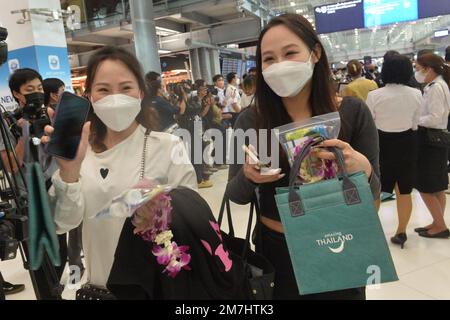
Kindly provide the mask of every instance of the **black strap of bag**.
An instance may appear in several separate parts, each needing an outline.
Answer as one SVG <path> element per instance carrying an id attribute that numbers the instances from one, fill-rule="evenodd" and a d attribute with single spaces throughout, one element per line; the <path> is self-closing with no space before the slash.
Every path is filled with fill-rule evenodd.
<path id="1" fill-rule="evenodd" d="M 228 235 L 225 234 L 225 243 L 230 251 L 231 251 L 241 258 L 246 270 L 244 275 L 248 291 L 248 298 L 252 300 L 269 300 L 273 298 L 275 271 L 272 265 L 263 255 L 253 251 L 250 246 L 250 241 L 252 230 L 253 215 L 256 213 L 258 219 L 259 211 L 258 203 L 255 196 L 251 203 L 245 239 L 242 239 L 235 237 L 230 207 L 230 201 L 226 195 L 224 195 L 218 219 L 218 223 L 220 227 L 226 209 L 228 223 L 230 230 Z"/>
<path id="2" fill-rule="evenodd" d="M 303 161 L 309 154 L 312 147 L 318 142 L 313 140 L 304 146 L 301 152 L 295 156 L 295 159 L 290 173 L 289 182 L 289 203 L 291 214 L 293 217 L 305 215 L 305 210 L 299 194 L 295 189 L 296 185 L 297 176 Z M 338 163 L 338 178 L 343 181 L 343 193 L 346 204 L 351 205 L 356 204 L 361 202 L 357 188 L 350 179 L 345 169 L 344 155 L 340 149 L 332 146 L 329 150 L 334 153 L 335 156 Z"/>
<path id="3" fill-rule="evenodd" d="M 251 202 L 246 232 L 245 245 L 242 252 L 241 257 L 245 260 L 247 256 L 248 250 L 250 247 L 250 241 L 252 229 L 253 216 L 256 212 L 258 218 L 258 208 L 256 199 L 253 199 Z M 228 235 L 231 237 L 235 237 L 235 233 L 231 213 L 230 200 L 225 194 L 222 201 L 220 212 L 218 219 L 218 223 L 219 227 L 221 227 L 225 211 L 226 211 L 229 230 Z"/>

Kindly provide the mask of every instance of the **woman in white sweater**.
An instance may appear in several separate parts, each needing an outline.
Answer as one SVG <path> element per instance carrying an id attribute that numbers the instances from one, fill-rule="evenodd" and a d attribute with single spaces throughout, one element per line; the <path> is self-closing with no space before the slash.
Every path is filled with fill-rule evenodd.
<path id="1" fill-rule="evenodd" d="M 164 133 L 151 131 L 153 118 L 150 109 L 140 106 L 146 89 L 139 63 L 134 56 L 122 49 L 108 47 L 101 50 L 92 57 L 88 65 L 85 94 L 91 101 L 94 113 L 89 122 L 85 124 L 77 156 L 73 161 L 58 159 L 59 169 L 52 178 L 53 186 L 49 193 L 55 208 L 55 221 L 58 233 L 64 233 L 77 227 L 83 221 L 83 247 L 90 284 L 105 287 L 113 262 L 116 248 L 125 219 L 116 218 L 92 219 L 96 214 L 107 206 L 112 199 L 138 183 L 143 173 L 144 178 L 160 183 L 167 183 L 173 186 L 182 186 L 195 189 L 197 184 L 195 173 L 182 143 L 177 137 Z M 46 127 L 47 136 L 42 139 L 45 144 L 49 141 L 53 128 Z"/>

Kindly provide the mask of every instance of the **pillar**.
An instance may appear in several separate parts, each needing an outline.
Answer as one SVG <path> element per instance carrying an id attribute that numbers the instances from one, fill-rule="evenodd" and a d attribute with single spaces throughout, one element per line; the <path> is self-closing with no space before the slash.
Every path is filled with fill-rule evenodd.
<path id="1" fill-rule="evenodd" d="M 211 69 L 212 76 L 214 76 L 218 74 L 221 74 L 220 64 L 220 60 L 219 51 L 215 49 L 209 49 L 209 53 Z"/>
<path id="2" fill-rule="evenodd" d="M 158 48 L 158 44 L 156 32 L 156 26 L 153 13 L 153 2 L 146 0 L 130 0 L 130 4 L 134 36 L 134 40 L 137 58 L 141 63 L 145 73 L 152 71 L 160 73 L 161 69 Z"/>
<path id="3" fill-rule="evenodd" d="M 212 81 L 212 76 L 211 72 L 210 59 L 209 52 L 207 48 L 199 48 L 198 50 L 199 54 L 199 58 L 201 73 L 201 78 L 210 84 Z"/>
<path id="4" fill-rule="evenodd" d="M 198 49 L 191 49 L 189 52 L 190 61 L 191 65 L 191 69 L 193 78 L 192 80 L 194 83 L 194 81 L 202 78 L 200 63 L 199 58 L 199 54 Z"/>

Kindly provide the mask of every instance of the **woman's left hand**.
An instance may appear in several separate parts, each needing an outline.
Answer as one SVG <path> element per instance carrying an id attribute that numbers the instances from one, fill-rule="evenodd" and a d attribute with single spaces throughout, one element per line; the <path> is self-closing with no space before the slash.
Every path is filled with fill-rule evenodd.
<path id="1" fill-rule="evenodd" d="M 349 144 L 343 141 L 336 139 L 331 140 L 327 140 L 322 143 L 316 147 L 316 156 L 322 159 L 335 160 L 335 155 L 331 152 L 322 148 L 335 147 L 339 148 L 343 152 L 345 164 L 345 170 L 350 174 L 361 171 L 364 171 L 369 178 L 372 173 L 372 168 L 371 164 L 367 158 L 362 154 L 353 149 Z"/>

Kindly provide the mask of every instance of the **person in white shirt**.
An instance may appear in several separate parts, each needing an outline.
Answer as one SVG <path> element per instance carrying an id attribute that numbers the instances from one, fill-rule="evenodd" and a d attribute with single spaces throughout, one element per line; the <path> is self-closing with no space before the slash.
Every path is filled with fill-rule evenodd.
<path id="1" fill-rule="evenodd" d="M 253 76 L 248 76 L 244 79 L 243 84 L 243 94 L 241 98 L 241 103 L 242 109 L 246 108 L 252 105 L 255 105 L 254 98 L 254 97 L 256 90 L 256 78 Z"/>
<path id="2" fill-rule="evenodd" d="M 213 82 L 215 87 L 217 90 L 218 103 L 221 108 L 225 107 L 225 82 L 223 76 L 219 74 L 220 75 L 215 75 L 213 78 Z"/>
<path id="3" fill-rule="evenodd" d="M 55 208 L 55 222 L 58 233 L 64 233 L 77 227 L 83 221 L 83 245 L 89 284 L 105 287 L 114 259 L 114 255 L 125 219 L 119 218 L 95 219 L 96 214 L 109 205 L 112 199 L 124 191 L 137 185 L 142 176 L 146 179 L 162 184 L 169 184 L 174 187 L 184 186 L 195 190 L 197 185 L 195 173 L 182 143 L 176 136 L 150 130 L 155 127 L 151 108 L 141 106 L 141 101 L 145 92 L 145 84 L 139 63 L 133 55 L 120 48 L 106 47 L 92 56 L 88 64 L 85 95 L 92 101 L 94 113 L 90 121 L 84 125 L 81 141 L 76 158 L 71 161 L 57 159 L 60 169 L 52 176 L 53 186 L 49 192 L 51 202 Z M 44 144 L 49 142 L 54 128 L 47 126 L 45 130 L 47 135 L 41 139 Z M 144 214 L 148 208 L 144 206 L 138 214 Z"/>
<path id="4" fill-rule="evenodd" d="M 447 172 L 448 148 L 430 145 L 427 137 L 427 133 L 434 129 L 442 130 L 447 128 L 450 105 L 450 66 L 446 65 L 443 59 L 439 56 L 433 53 L 429 53 L 418 57 L 416 64 L 416 72 L 415 77 L 418 82 L 427 84 L 424 91 L 422 110 L 421 116 L 419 122 L 419 142 L 418 175 L 417 188 L 420 192 L 421 196 L 433 218 L 433 223 L 425 227 L 415 229 L 421 237 L 434 238 L 450 238 L 450 232 L 446 225 L 444 218 L 444 214 L 446 205 L 446 196 L 444 191 L 447 189 L 449 180 Z"/>
<path id="5" fill-rule="evenodd" d="M 400 245 L 402 249 L 407 239 L 406 230 L 412 212 L 412 200 L 411 193 L 414 186 L 417 157 L 417 134 L 422 98 L 421 91 L 407 86 L 413 74 L 413 66 L 408 57 L 398 54 L 384 61 L 381 78 L 386 87 L 369 92 L 366 102 L 372 114 L 379 133 L 381 181 L 383 192 L 390 193 L 395 189 L 399 224 L 395 236 L 391 238 L 391 242 Z"/>
<path id="6" fill-rule="evenodd" d="M 236 73 L 232 72 L 227 75 L 227 79 L 228 85 L 225 92 L 225 107 L 223 110 L 223 114 L 231 114 L 232 118 L 230 122 L 231 127 L 233 127 L 238 114 L 241 110 L 241 98 L 239 90 L 240 80 Z"/>

